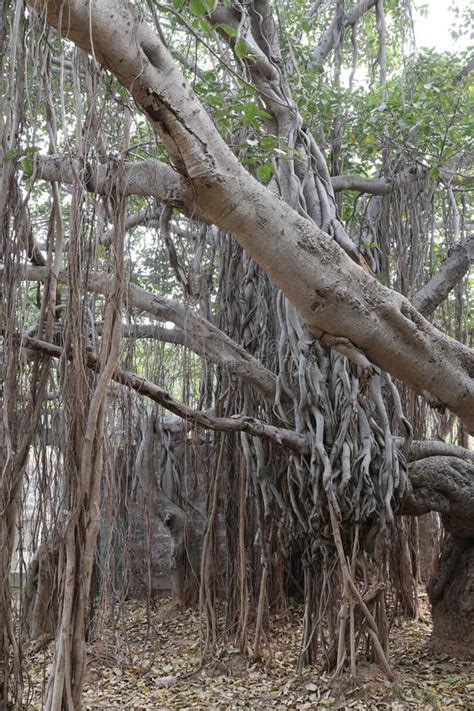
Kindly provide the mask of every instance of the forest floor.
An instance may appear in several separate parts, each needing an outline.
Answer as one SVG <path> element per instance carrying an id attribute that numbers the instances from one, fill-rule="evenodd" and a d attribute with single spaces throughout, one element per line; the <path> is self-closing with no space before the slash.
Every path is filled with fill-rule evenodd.
<path id="1" fill-rule="evenodd" d="M 170 709 L 250 709 L 254 710 L 281 709 L 390 709 L 400 711 L 407 709 L 474 709 L 474 664 L 431 653 L 429 648 L 430 620 L 426 598 L 421 596 L 419 620 L 401 620 L 392 630 L 391 662 L 396 679 L 389 681 L 377 665 L 361 664 L 357 681 L 347 678 L 331 683 L 330 675 L 308 670 L 298 676 L 296 667 L 301 630 L 299 617 L 280 619 L 273 623 L 271 657 L 256 664 L 227 645 L 215 654 L 213 660 L 201 665 L 200 626 L 198 613 L 191 611 L 177 612 L 167 600 L 158 603 L 155 609 L 147 610 L 143 603 L 126 602 L 115 628 L 106 628 L 100 641 L 89 647 L 89 673 L 84 695 L 84 708 L 91 711 L 154 711 Z M 51 647 L 28 657 L 29 697 L 27 709 L 42 710 L 42 691 L 51 659 Z"/>

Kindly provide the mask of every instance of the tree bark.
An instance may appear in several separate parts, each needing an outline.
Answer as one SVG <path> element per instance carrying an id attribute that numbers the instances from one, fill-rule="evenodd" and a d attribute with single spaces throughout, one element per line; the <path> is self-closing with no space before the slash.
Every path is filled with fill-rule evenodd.
<path id="1" fill-rule="evenodd" d="M 465 538 L 474 538 L 474 466 L 472 462 L 465 461 L 456 457 L 442 456 L 436 456 L 418 460 L 410 465 L 410 479 L 411 489 L 408 493 L 403 503 L 402 512 L 406 515 L 422 515 L 431 511 L 436 511 L 441 514 L 444 528 L 456 537 Z"/>
<path id="2" fill-rule="evenodd" d="M 55 636 L 59 608 L 57 575 L 59 551 L 59 543 L 54 534 L 40 544 L 28 566 L 25 587 L 23 593 L 21 623 L 21 642 L 36 642 L 43 639 L 51 640 Z"/>
<path id="3" fill-rule="evenodd" d="M 137 162 L 128 161 L 124 164 L 125 176 L 125 195 L 135 195 L 153 197 L 167 205 L 178 208 L 184 214 L 203 221 L 203 216 L 197 216 L 193 206 L 193 198 L 189 183 L 170 166 L 153 159 Z M 81 173 L 79 161 L 63 155 L 39 156 L 35 159 L 35 168 L 34 177 L 41 179 L 69 184 L 73 184 L 79 175 L 84 179 L 86 191 L 106 195 L 110 192 L 110 177 L 116 169 L 116 162 L 96 165 L 92 168 L 88 165 Z"/>
<path id="4" fill-rule="evenodd" d="M 416 309 L 426 317 L 432 315 L 438 306 L 442 303 L 453 288 L 467 273 L 474 258 L 474 238 L 470 238 L 466 243 L 455 243 L 450 246 L 446 259 L 442 263 L 439 270 L 428 282 L 421 290 L 417 292 L 411 300 Z"/>
<path id="5" fill-rule="evenodd" d="M 418 515 L 433 509 L 441 513 L 443 525 L 447 532 L 428 592 L 432 608 L 433 625 L 432 646 L 438 652 L 461 658 L 474 658 L 474 464 L 454 457 L 439 456 L 417 461 L 410 466 L 410 483 L 412 488 L 403 505 L 403 513 Z"/>
<path id="6" fill-rule="evenodd" d="M 432 607 L 433 630 L 431 643 L 434 650 L 439 653 L 463 659 L 474 659 L 474 538 L 461 538 L 451 537 L 446 543 L 439 558 L 433 578 L 428 588 L 429 597 Z"/>

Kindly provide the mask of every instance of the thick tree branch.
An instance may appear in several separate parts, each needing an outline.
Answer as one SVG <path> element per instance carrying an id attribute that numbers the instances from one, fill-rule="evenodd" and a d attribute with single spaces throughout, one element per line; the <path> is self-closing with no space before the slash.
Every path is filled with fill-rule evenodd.
<path id="1" fill-rule="evenodd" d="M 175 324 L 183 333 L 186 345 L 199 355 L 221 365 L 228 372 L 239 377 L 257 389 L 269 401 L 274 402 L 276 390 L 276 379 L 275 375 L 213 324 L 180 303 L 157 294 L 152 294 L 139 287 L 129 284 L 126 293 L 126 303 L 140 311 L 145 312 L 162 321 L 169 321 Z M 110 278 L 105 274 L 89 272 L 85 287 L 92 292 L 106 294 Z M 27 279 L 33 281 L 43 281 L 47 275 L 47 269 L 39 267 L 26 267 L 25 274 Z M 59 283 L 68 284 L 67 272 L 61 271 L 58 277 Z"/>
<path id="2" fill-rule="evenodd" d="M 194 208 L 189 186 L 174 169 L 156 159 L 149 159 L 145 161 L 128 161 L 124 164 L 127 181 L 125 190 L 127 195 L 146 196 L 175 207 L 187 215 L 192 215 Z M 115 167 L 113 162 L 95 165 L 86 178 L 85 171 L 79 173 L 79 162 L 66 155 L 37 156 L 35 178 L 50 181 L 56 181 L 72 185 L 77 179 L 82 179 L 88 192 L 107 195 L 110 190 L 110 172 Z M 410 169 L 391 179 L 379 178 L 370 178 L 354 175 L 331 176 L 330 180 L 334 192 L 347 190 L 376 195 L 385 195 L 390 193 L 395 186 L 408 184 L 422 177 L 417 169 Z M 142 224 L 148 219 L 154 219 L 150 213 L 156 210 L 144 211 L 136 214 L 137 224 Z M 468 178 L 454 181 L 453 187 L 467 183 Z M 131 223 L 126 228 L 135 226 Z M 193 218 L 198 219 L 194 213 Z"/>
<path id="3" fill-rule="evenodd" d="M 345 175 L 331 176 L 331 182 L 335 192 L 346 191 L 344 190 L 377 195 L 385 195 L 390 193 L 393 189 L 393 180 L 382 178 L 367 178 L 359 176 Z"/>
<path id="4" fill-rule="evenodd" d="M 266 439 L 298 453 L 310 453 L 309 442 L 305 436 L 291 430 L 276 427 L 263 422 L 255 418 L 244 415 L 236 415 L 226 418 L 216 417 L 206 412 L 196 410 L 176 400 L 166 391 L 153 383 L 130 372 L 116 368 L 112 377 L 113 380 L 124 385 L 149 398 L 160 405 L 165 409 L 196 425 L 207 429 L 226 432 L 245 432 L 251 435 Z M 29 349 L 38 351 L 50 357 L 59 358 L 63 355 L 63 349 L 53 344 L 34 338 L 26 336 L 21 338 L 21 343 Z M 84 363 L 92 370 L 100 373 L 100 366 L 98 357 L 88 350 L 84 355 Z"/>
<path id="5" fill-rule="evenodd" d="M 384 178 L 367 178 L 357 175 L 335 175 L 331 178 L 331 182 L 334 192 L 339 192 L 342 190 L 353 190 L 354 192 L 365 193 L 372 195 L 388 195 L 396 186 L 403 185 L 407 185 L 422 177 L 416 170 L 409 170 L 391 180 Z M 451 183 L 453 188 L 467 188 L 474 186 L 474 179 L 470 176 L 454 176 L 445 171 L 442 176 L 442 183 Z"/>
<path id="6" fill-rule="evenodd" d="M 409 477 L 411 488 L 403 502 L 402 513 L 408 515 L 421 515 L 433 510 L 442 514 L 444 527 L 454 535 L 460 537 L 474 537 L 474 465 L 455 457 L 438 456 L 419 460 L 410 465 Z"/>
<path id="7" fill-rule="evenodd" d="M 152 226 L 159 226 L 159 222 L 162 210 L 162 207 L 151 207 L 153 208 L 144 209 L 134 214 L 128 215 L 125 220 L 125 230 L 129 230 L 141 225 Z M 100 237 L 100 242 L 105 246 L 107 246 L 113 242 L 115 234 L 114 228 L 109 228 Z"/>
<path id="8" fill-rule="evenodd" d="M 426 317 L 430 316 L 468 270 L 474 257 L 474 239 L 470 239 L 465 245 L 456 244 L 451 246 L 447 258 L 443 263 L 439 272 L 410 300 L 416 309 Z M 170 191 L 165 200 L 164 193 L 165 186 L 150 182 L 150 174 L 162 175 L 165 183 L 168 175 L 173 174 L 173 180 L 178 175 L 168 166 L 156 160 L 149 160 L 142 163 L 127 162 L 126 172 L 132 177 L 127 186 L 128 194 L 158 197 L 166 204 L 171 204 L 170 200 L 174 187 L 170 184 Z M 335 191 L 352 190 L 378 195 L 388 194 L 398 184 L 412 182 L 418 179 L 419 175 L 416 171 L 410 170 L 393 180 L 367 178 L 356 176 L 337 176 L 330 178 Z M 77 175 L 74 171 L 79 167 L 66 156 L 42 157 L 38 160 L 38 170 L 37 177 L 49 180 L 59 180 L 71 184 Z M 158 224 L 161 208 L 148 208 L 126 218 L 125 228 L 129 229 L 144 224 Z M 90 192 L 104 193 L 107 188 L 107 166 L 98 166 L 98 171 L 93 179 L 88 180 L 87 187 Z M 45 263 L 40 251 L 33 245 L 32 258 L 34 264 L 44 265 Z M 101 244 L 108 245 L 113 240 L 114 232 L 110 228 L 100 238 Z"/>
<path id="9" fill-rule="evenodd" d="M 196 347 L 194 341 L 186 335 L 182 329 L 176 328 L 168 328 L 159 324 L 124 324 L 122 326 L 122 334 L 124 338 L 139 339 L 151 339 L 169 343 L 175 345 L 179 345 L 187 347 L 192 351 Z M 99 336 L 102 334 L 103 324 L 99 323 L 94 327 Z"/>
<path id="10" fill-rule="evenodd" d="M 450 245 L 446 259 L 442 263 L 439 270 L 428 282 L 425 286 L 412 297 L 411 301 L 413 305 L 423 316 L 427 317 L 433 314 L 436 309 L 446 298 L 450 292 L 455 286 L 467 273 L 474 258 L 474 238 L 470 238 L 465 244 L 457 243 Z"/>
<path id="11" fill-rule="evenodd" d="M 155 159 L 138 162 L 131 161 L 123 163 L 124 177 L 124 195 L 131 195 L 153 197 L 165 204 L 177 208 L 186 215 L 204 222 L 205 217 L 197 213 L 194 203 L 191 186 L 188 181 L 171 167 Z M 112 182 L 117 169 L 117 164 L 112 160 L 104 164 L 95 163 L 81 166 L 77 159 L 72 159 L 66 155 L 56 155 L 52 156 L 37 156 L 34 165 L 34 178 L 70 184 L 81 181 L 88 192 L 109 196 Z"/>
<path id="12" fill-rule="evenodd" d="M 421 177 L 419 172 L 415 169 L 401 173 L 392 179 L 378 178 L 368 178 L 357 176 L 343 175 L 331 177 L 331 182 L 335 192 L 350 190 L 357 192 L 378 195 L 384 195 L 388 194 L 393 190 L 395 186 L 407 184 L 416 181 Z"/>
<path id="13" fill-rule="evenodd" d="M 343 336 L 365 353 L 369 360 L 420 391 L 426 391 L 437 401 L 459 415 L 470 430 L 474 431 L 474 352 L 443 334 L 421 316 L 404 297 L 380 285 L 349 258 L 330 236 L 291 209 L 281 199 L 252 178 L 238 161 L 218 133 L 209 115 L 183 77 L 166 48 L 129 3 L 116 0 L 31 0 L 31 4 L 45 17 L 47 22 L 89 53 L 93 50 L 98 61 L 111 70 L 128 89 L 164 142 L 175 167 L 191 185 L 196 206 L 208 219 L 235 236 L 246 251 L 268 274 L 295 306 L 315 336 Z"/>
<path id="14" fill-rule="evenodd" d="M 338 28 L 338 19 L 336 15 L 314 50 L 314 56 L 318 64 L 323 64 L 330 52 L 335 48 L 339 37 Z M 357 4 L 350 9 L 344 16 L 343 22 L 345 30 L 348 27 L 353 27 L 360 19 L 360 18 L 376 5 L 377 0 L 360 0 Z"/>
<path id="15" fill-rule="evenodd" d="M 149 159 L 141 162 L 128 161 L 124 164 L 127 181 L 125 190 L 127 195 L 146 196 L 177 207 L 186 214 L 192 211 L 192 201 L 188 186 L 178 173 L 169 166 L 155 159 Z M 88 192 L 104 195 L 110 193 L 110 172 L 115 168 L 112 161 L 107 164 L 97 164 L 87 176 L 79 171 L 79 162 L 66 155 L 37 156 L 35 178 L 49 181 L 56 181 L 71 185 L 78 179 L 82 180 Z M 390 194 L 396 181 L 382 178 L 367 178 L 359 176 L 342 175 L 330 177 L 334 191 L 350 190 L 378 195 Z M 396 180 L 401 183 L 412 182 L 420 176 L 415 172 L 409 172 Z M 145 211 L 141 211 L 139 223 L 146 219 Z"/>
<path id="16" fill-rule="evenodd" d="M 331 176 L 332 189 L 336 192 L 347 190 L 376 195 L 387 195 L 397 186 L 402 186 L 413 182 L 425 176 L 424 170 L 411 169 L 393 177 L 393 179 L 377 178 L 368 178 L 359 176 L 347 175 Z M 451 175 L 446 170 L 442 175 L 442 182 L 451 184 L 453 188 L 467 188 L 474 186 L 474 178 L 470 176 Z"/>
<path id="17" fill-rule="evenodd" d="M 430 316 L 468 270 L 474 254 L 474 240 L 470 239 L 466 245 L 451 245 L 448 257 L 443 263 L 439 272 L 410 300 L 416 309 L 426 317 Z M 142 163 L 127 162 L 126 172 L 132 177 L 127 186 L 128 194 L 161 198 L 165 204 L 170 204 L 171 195 L 174 189 L 170 183 L 170 192 L 164 197 L 165 186 L 150 182 L 150 174 L 162 175 L 165 182 L 170 170 L 174 180 L 177 174 L 168 166 L 156 160 L 149 160 Z M 410 170 L 393 180 L 367 178 L 356 176 L 337 176 L 330 178 L 335 191 L 352 190 L 378 195 L 388 194 L 396 184 L 414 182 L 419 176 L 416 171 Z M 39 157 L 37 177 L 47 180 L 59 180 L 71 184 L 78 175 L 74 172 L 78 166 L 66 156 Z M 139 225 L 158 225 L 161 212 L 161 208 L 148 208 L 126 217 L 125 228 L 130 229 Z M 98 171 L 94 179 L 88 180 L 87 187 L 90 192 L 104 193 L 107 188 L 107 166 L 98 166 Z M 32 240 L 30 250 L 33 264 L 45 266 L 45 259 Z M 99 239 L 104 246 L 110 244 L 114 236 L 114 229 L 108 229 Z"/>
<path id="18" fill-rule="evenodd" d="M 408 461 L 411 462 L 433 457 L 454 457 L 462 459 L 465 461 L 474 463 L 474 452 L 458 445 L 448 443 L 438 440 L 420 440 L 411 442 L 410 449 L 408 455 Z M 403 438 L 397 438 L 397 443 L 400 448 L 403 444 Z"/>

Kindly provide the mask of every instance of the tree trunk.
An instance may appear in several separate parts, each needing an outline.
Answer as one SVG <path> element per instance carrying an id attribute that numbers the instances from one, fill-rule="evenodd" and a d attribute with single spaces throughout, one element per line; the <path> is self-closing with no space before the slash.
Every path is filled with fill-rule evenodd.
<path id="1" fill-rule="evenodd" d="M 474 659 L 474 538 L 459 538 L 451 537 L 440 555 L 434 577 L 428 589 L 429 596 L 432 607 L 433 626 L 432 645 L 434 651 L 458 658 L 465 659 Z"/>
<path id="2" fill-rule="evenodd" d="M 410 467 L 410 489 L 403 503 L 402 513 L 410 515 L 420 515 L 432 510 L 438 511 L 441 515 L 443 525 L 447 533 L 442 545 L 434 576 L 428 587 L 428 594 L 431 603 L 434 629 L 432 643 L 436 651 L 462 658 L 474 658 L 474 468 L 471 462 L 448 456 L 432 456 L 413 462 Z"/>
<path id="3" fill-rule="evenodd" d="M 53 535 L 47 540 L 41 543 L 31 561 L 27 571 L 25 588 L 23 592 L 21 624 L 21 642 L 35 642 L 54 638 L 57 624 L 59 607 L 57 572 L 59 552 L 59 543 Z"/>
<path id="4" fill-rule="evenodd" d="M 436 563 L 440 553 L 441 524 L 438 516 L 435 512 L 431 512 L 418 518 L 418 544 L 419 566 L 419 574 L 421 582 L 426 586 L 434 576 Z"/>

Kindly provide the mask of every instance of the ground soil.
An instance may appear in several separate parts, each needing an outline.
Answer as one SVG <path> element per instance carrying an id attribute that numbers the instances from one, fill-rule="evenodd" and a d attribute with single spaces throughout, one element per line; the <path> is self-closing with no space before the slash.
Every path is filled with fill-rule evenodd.
<path id="1" fill-rule="evenodd" d="M 273 622 L 271 649 L 267 647 L 261 660 L 253 661 L 229 645 L 218 648 L 213 657 L 202 661 L 199 617 L 195 611 L 178 612 L 169 601 L 159 601 L 151 611 L 143 603 L 127 602 L 121 611 L 116 626 L 106 625 L 99 640 L 89 646 L 89 671 L 84 697 L 84 708 L 88 710 L 127 711 L 154 711 L 169 709 L 262 709 L 389 709 L 401 711 L 407 709 L 474 709 L 474 667 L 472 663 L 452 659 L 446 655 L 433 653 L 430 648 L 431 623 L 426 597 L 422 595 L 419 620 L 400 620 L 392 629 L 391 662 L 396 679 L 389 681 L 375 664 L 360 663 L 356 681 L 347 676 L 334 683 L 329 674 L 310 669 L 298 676 L 296 668 L 300 636 L 300 617 L 297 610 Z M 42 710 L 42 691 L 53 652 L 50 647 L 27 657 L 29 676 L 27 709 Z"/>

